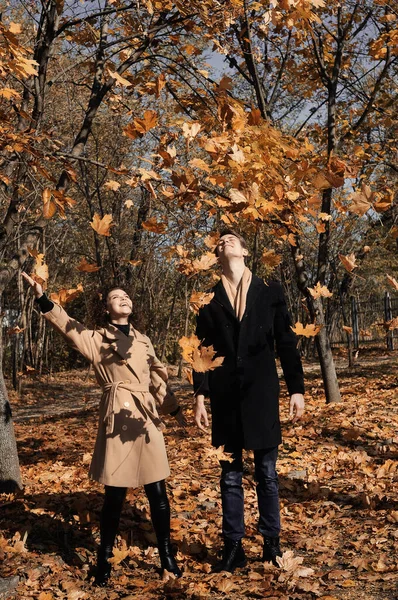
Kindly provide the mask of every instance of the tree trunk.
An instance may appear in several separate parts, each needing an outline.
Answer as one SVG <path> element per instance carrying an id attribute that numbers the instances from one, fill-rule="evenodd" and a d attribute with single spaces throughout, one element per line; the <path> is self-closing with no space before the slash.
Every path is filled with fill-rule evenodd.
<path id="1" fill-rule="evenodd" d="M 327 332 L 322 302 L 321 298 L 313 299 L 308 290 L 308 279 L 300 248 L 299 240 L 296 238 L 297 245 L 291 247 L 297 277 L 298 287 L 306 299 L 311 319 L 321 326 L 321 330 L 315 339 L 316 346 L 318 354 L 327 403 L 337 402 L 341 402 L 341 397 L 332 352 Z"/>
<path id="2" fill-rule="evenodd" d="M 15 436 L 14 431 L 11 409 L 6 388 L 4 381 L 2 365 L 3 345 L 3 338 L 1 328 L 0 330 L 0 493 L 11 493 L 17 491 L 17 489 L 22 489 L 22 484 Z"/>

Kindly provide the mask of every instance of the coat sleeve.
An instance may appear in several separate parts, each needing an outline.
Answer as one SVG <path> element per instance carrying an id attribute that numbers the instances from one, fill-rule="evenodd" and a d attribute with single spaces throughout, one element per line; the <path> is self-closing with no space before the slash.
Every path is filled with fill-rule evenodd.
<path id="1" fill-rule="evenodd" d="M 70 345 L 76 349 L 87 359 L 92 363 L 94 359 L 94 331 L 86 328 L 83 324 L 76 320 L 71 318 L 62 307 L 54 303 L 52 309 L 43 313 L 43 315 L 53 328 L 59 332 L 67 340 Z"/>
<path id="2" fill-rule="evenodd" d="M 297 338 L 291 327 L 291 321 L 282 287 L 279 283 L 273 283 L 276 296 L 276 302 L 274 322 L 274 336 L 278 355 L 280 360 L 288 390 L 290 395 L 297 393 L 304 394 L 304 379 L 302 365 L 300 355 L 297 348 Z"/>
<path id="3" fill-rule="evenodd" d="M 175 411 L 180 407 L 174 393 L 167 384 L 168 378 L 167 368 L 163 364 L 157 357 L 152 344 L 148 338 L 147 338 L 149 358 L 150 358 L 150 391 L 153 396 L 160 411 L 164 414 L 169 414 Z"/>
<path id="4" fill-rule="evenodd" d="M 201 373 L 197 372 L 193 370 L 193 379 L 194 395 L 202 394 L 208 398 L 210 392 L 209 387 L 209 372 Z M 200 309 L 197 316 L 195 333 L 199 340 L 203 341 L 205 346 L 207 345 L 211 345 L 211 341 L 206 343 L 206 338 L 208 337 L 208 333 L 206 325 L 206 313 L 204 309 Z"/>

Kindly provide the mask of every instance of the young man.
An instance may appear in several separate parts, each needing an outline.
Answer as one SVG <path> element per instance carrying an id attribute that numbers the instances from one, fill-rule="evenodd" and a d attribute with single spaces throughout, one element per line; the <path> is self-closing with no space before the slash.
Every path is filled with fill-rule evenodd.
<path id="1" fill-rule="evenodd" d="M 276 563 L 276 556 L 282 556 L 279 543 L 280 523 L 278 484 L 275 466 L 281 437 L 279 414 L 279 383 L 275 361 L 274 346 L 280 359 L 290 397 L 290 415 L 295 421 L 304 414 L 304 390 L 302 366 L 281 285 L 274 282 L 267 284 L 252 274 L 245 264 L 245 258 L 248 254 L 245 240 L 236 232 L 229 230 L 221 232 L 216 251 L 222 271 L 221 279 L 213 289 L 214 296 L 210 303 L 200 310 L 197 320 L 196 334 L 206 347 L 212 344 L 218 355 L 224 357 L 223 365 L 208 373 L 194 373 L 194 392 L 196 397 L 195 420 L 198 427 L 203 430 L 209 425 L 204 398 L 210 397 L 212 420 L 212 444 L 216 447 L 225 445 L 225 451 L 232 453 L 233 462 L 221 461 L 221 490 L 223 517 L 222 526 L 224 545 L 222 560 L 213 567 L 214 572 L 231 571 L 247 563 L 241 540 L 244 535 L 244 500 L 242 484 L 242 449 L 254 450 L 259 516 L 258 528 L 264 539 L 262 560 Z"/>

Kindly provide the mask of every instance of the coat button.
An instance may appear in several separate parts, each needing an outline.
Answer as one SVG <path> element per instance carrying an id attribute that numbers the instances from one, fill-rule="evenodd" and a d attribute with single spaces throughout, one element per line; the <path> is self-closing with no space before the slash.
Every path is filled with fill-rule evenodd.
<path id="1" fill-rule="evenodd" d="M 124 402 L 124 406 L 127 407 L 131 406 L 130 405 L 130 403 L 128 402 Z"/>
<path id="2" fill-rule="evenodd" d="M 125 425 L 123 425 L 121 429 L 124 431 L 128 430 L 127 429 L 127 426 Z"/>

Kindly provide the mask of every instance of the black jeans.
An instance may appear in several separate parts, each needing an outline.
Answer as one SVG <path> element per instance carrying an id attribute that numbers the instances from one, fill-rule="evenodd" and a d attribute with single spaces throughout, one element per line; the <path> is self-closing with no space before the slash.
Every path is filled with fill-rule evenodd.
<path id="1" fill-rule="evenodd" d="M 254 450 L 255 476 L 257 483 L 256 489 L 257 493 L 259 514 L 258 530 L 264 536 L 277 537 L 280 532 L 280 518 L 278 484 L 278 477 L 276 471 L 276 462 L 278 454 L 278 447 L 259 450 Z M 243 467 L 242 454 L 242 449 L 230 449 L 226 446 L 225 451 L 232 452 L 233 462 L 220 461 L 222 469 L 220 484 L 221 488 L 222 506 L 223 513 L 222 530 L 224 538 L 239 540 L 244 536 L 244 496 L 242 484 Z"/>

